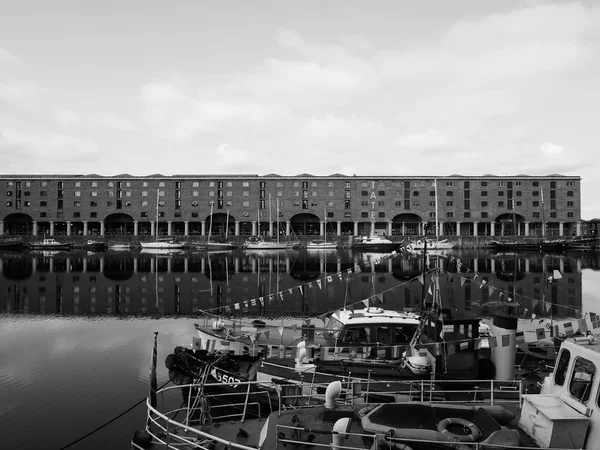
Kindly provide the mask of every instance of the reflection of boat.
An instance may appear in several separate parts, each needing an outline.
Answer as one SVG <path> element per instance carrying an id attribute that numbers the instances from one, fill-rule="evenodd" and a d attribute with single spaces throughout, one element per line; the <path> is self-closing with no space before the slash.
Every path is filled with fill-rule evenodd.
<path id="1" fill-rule="evenodd" d="M 33 241 L 28 244 L 29 248 L 33 250 L 39 249 L 56 250 L 70 250 L 72 245 L 68 242 L 60 242 L 52 238 L 46 238 L 41 241 Z"/>
<path id="2" fill-rule="evenodd" d="M 441 240 L 425 239 L 417 239 L 419 240 L 412 241 L 407 244 L 405 248 L 409 251 L 421 251 L 425 249 L 430 250 L 448 250 L 453 249 L 458 245 L 451 242 L 446 239 Z"/>
<path id="3" fill-rule="evenodd" d="M 392 242 L 392 241 L 382 236 L 376 235 L 371 235 L 369 236 L 359 236 L 354 238 L 352 245 L 352 249 L 358 251 L 373 251 L 390 252 L 395 250 L 399 248 L 399 243 Z"/>
<path id="4" fill-rule="evenodd" d="M 565 241 L 565 249 L 570 250 L 587 250 L 598 249 L 600 245 L 600 241 L 598 235 L 590 235 L 588 236 L 577 236 L 572 238 Z"/>
<path id="5" fill-rule="evenodd" d="M 144 248 L 139 252 L 142 254 L 165 255 L 172 255 L 183 254 L 186 252 L 182 249 L 172 248 Z"/>
<path id="6" fill-rule="evenodd" d="M 550 240 L 533 238 L 522 238 L 522 239 L 510 241 L 511 240 L 495 240 L 491 242 L 495 251 L 526 251 L 549 252 L 562 252 L 565 248 L 565 240 L 563 239 Z"/>
<path id="7" fill-rule="evenodd" d="M 268 449 L 280 448 L 283 442 L 291 448 L 378 449 L 386 448 L 413 450 L 454 448 L 464 450 L 479 448 L 512 449 L 575 449 L 596 448 L 593 443 L 600 439 L 600 405 L 595 400 L 600 390 L 600 378 L 597 373 L 600 362 L 600 342 L 593 337 L 566 339 L 562 344 L 552 373 L 543 380 L 541 392 L 534 394 L 524 393 L 523 383 L 512 380 L 475 381 L 476 394 L 449 381 L 446 388 L 439 389 L 427 380 L 412 384 L 412 396 L 404 402 L 382 403 L 374 397 L 369 384 L 365 390 L 357 387 L 350 375 L 344 382 L 336 381 L 325 386 L 319 385 L 306 375 L 304 384 L 312 388 L 309 395 L 297 390 L 297 406 L 287 409 L 282 403 L 285 384 L 264 381 L 263 385 L 281 393 L 271 414 L 258 406 L 256 394 L 248 395 L 245 401 L 226 417 L 219 408 L 210 409 L 211 403 L 220 399 L 204 394 L 208 384 L 198 383 L 157 389 L 156 357 L 152 361 L 146 430 L 134 434 L 134 448 L 151 448 L 152 443 L 158 446 L 166 428 L 169 432 L 169 443 L 175 447 L 181 443 L 192 449 L 225 447 L 244 449 L 255 448 Z M 218 385 L 245 387 L 249 394 L 254 384 L 224 377 Z M 432 395 L 440 396 L 447 401 L 436 401 Z M 314 405 L 316 399 L 324 401 L 322 405 Z"/>
<path id="8" fill-rule="evenodd" d="M 117 251 L 128 251 L 132 248 L 130 244 L 124 243 L 116 243 L 118 244 L 113 244 L 109 246 L 109 249 Z"/>

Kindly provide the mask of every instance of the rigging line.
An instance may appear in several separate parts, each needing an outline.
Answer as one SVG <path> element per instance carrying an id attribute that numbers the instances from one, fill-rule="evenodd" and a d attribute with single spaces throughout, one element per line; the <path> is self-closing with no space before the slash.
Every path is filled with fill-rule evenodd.
<path id="1" fill-rule="evenodd" d="M 87 438 L 93 434 L 99 431 L 113 422 L 117 420 L 147 400 L 147 396 L 135 404 L 115 417 L 96 428 L 83 436 L 60 448 L 59 450 L 64 450 Z M 161 386 L 158 390 L 163 388 L 173 380 L 171 378 Z"/>

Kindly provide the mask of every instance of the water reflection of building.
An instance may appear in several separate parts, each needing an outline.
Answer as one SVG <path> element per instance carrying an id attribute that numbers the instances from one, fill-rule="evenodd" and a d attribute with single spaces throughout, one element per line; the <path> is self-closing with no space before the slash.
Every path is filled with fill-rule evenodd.
<path id="1" fill-rule="evenodd" d="M 420 307 L 425 287 L 417 279 L 424 269 L 421 256 L 389 258 L 385 255 L 352 253 L 347 251 L 317 254 L 306 252 L 281 252 L 273 254 L 255 254 L 240 252 L 217 254 L 186 254 L 170 257 L 136 254 L 76 254 L 3 256 L 0 260 L 0 291 L 5 301 L 0 304 L 0 311 L 39 314 L 109 315 L 114 314 L 193 314 L 199 311 L 230 306 L 233 313 L 238 312 L 234 305 L 248 301 L 248 306 L 239 307 L 239 311 L 287 315 L 302 312 L 315 315 L 350 304 L 372 297 L 371 303 L 391 308 Z M 479 313 L 487 313 L 498 301 L 502 292 L 504 302 L 509 295 L 524 308 L 539 315 L 567 316 L 567 308 L 581 309 L 582 292 L 581 267 L 598 267 L 597 260 L 588 255 L 584 258 L 577 256 L 461 254 L 441 259 L 448 274 L 442 277 L 440 286 L 443 302 L 449 307 L 457 310 L 470 309 Z M 557 269 L 563 277 L 555 283 L 547 283 L 547 278 Z M 263 301 L 250 302 L 262 297 Z"/>

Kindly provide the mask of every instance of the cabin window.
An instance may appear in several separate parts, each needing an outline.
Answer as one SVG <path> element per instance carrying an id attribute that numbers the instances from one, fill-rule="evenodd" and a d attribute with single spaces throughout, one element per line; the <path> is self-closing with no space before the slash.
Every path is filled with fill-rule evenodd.
<path id="1" fill-rule="evenodd" d="M 389 327 L 387 326 L 377 326 L 376 329 L 376 342 L 380 344 L 391 344 L 391 331 Z"/>
<path id="2" fill-rule="evenodd" d="M 595 368 L 594 364 L 590 361 L 584 358 L 578 357 L 575 361 L 573 374 L 569 386 L 569 391 L 571 395 L 583 403 L 588 401 L 592 387 L 592 384 L 594 380 Z"/>
<path id="3" fill-rule="evenodd" d="M 410 340 L 409 332 L 401 327 L 397 326 L 395 336 L 395 342 L 398 344 L 407 344 L 411 341 Z"/>
<path id="4" fill-rule="evenodd" d="M 363 326 L 353 326 L 346 329 L 342 330 L 340 338 L 341 343 L 352 344 L 357 343 L 366 344 L 370 342 L 370 329 Z"/>

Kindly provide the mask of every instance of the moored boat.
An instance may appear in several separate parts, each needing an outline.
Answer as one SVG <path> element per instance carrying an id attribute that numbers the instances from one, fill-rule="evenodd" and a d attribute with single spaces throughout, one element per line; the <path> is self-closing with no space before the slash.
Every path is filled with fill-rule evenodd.
<path id="1" fill-rule="evenodd" d="M 71 243 L 67 242 L 60 242 L 55 239 L 51 238 L 45 238 L 41 241 L 33 241 L 28 244 L 29 249 L 36 250 L 67 250 L 67 251 L 71 249 Z"/>
<path id="2" fill-rule="evenodd" d="M 370 235 L 368 236 L 359 236 L 354 238 L 352 245 L 352 249 L 358 251 L 371 251 L 390 252 L 399 249 L 399 243 L 390 240 L 383 236 L 375 235 Z"/>
<path id="3" fill-rule="evenodd" d="M 446 402 L 426 401 L 433 386 L 425 381 L 413 385 L 413 400 L 399 403 L 384 403 L 369 401 L 369 385 L 366 391 L 354 388 L 351 382 L 335 381 L 312 392 L 310 403 L 303 393 L 295 408 L 286 409 L 280 399 L 272 412 L 261 411 L 251 387 L 256 383 L 240 382 L 246 389 L 245 401 L 224 413 L 218 408 L 210 408 L 214 397 L 206 396 L 206 384 L 196 383 L 157 388 L 155 357 L 151 369 L 146 428 L 134 434 L 132 449 L 164 448 L 166 442 L 173 446 L 184 445 L 191 449 L 222 448 L 241 449 L 300 448 L 315 447 L 363 450 L 389 448 L 408 450 L 439 449 L 528 449 L 537 448 L 560 449 L 593 449 L 600 438 L 600 407 L 596 400 L 600 391 L 600 377 L 596 376 L 600 365 L 600 341 L 593 336 L 566 339 L 562 344 L 553 371 L 543 380 L 541 393 L 527 394 L 522 383 L 515 381 L 511 390 L 501 380 L 477 381 L 478 390 L 454 389 Z M 231 384 L 231 379 L 216 385 Z"/>
<path id="4" fill-rule="evenodd" d="M 12 237 L 10 238 L 0 238 L 0 251 L 21 251 L 24 245 L 22 238 L 18 237 Z"/>

